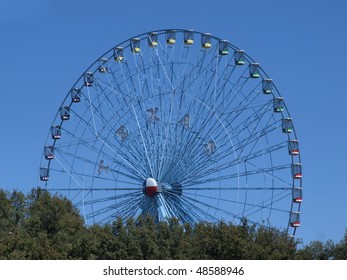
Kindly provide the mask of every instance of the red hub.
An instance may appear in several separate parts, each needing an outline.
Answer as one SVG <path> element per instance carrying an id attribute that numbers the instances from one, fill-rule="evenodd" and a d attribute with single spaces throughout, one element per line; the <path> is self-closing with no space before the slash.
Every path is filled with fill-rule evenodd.
<path id="1" fill-rule="evenodd" d="M 153 197 L 158 191 L 158 186 L 156 180 L 152 178 L 147 178 L 143 184 L 143 190 L 144 194 L 150 197 Z"/>

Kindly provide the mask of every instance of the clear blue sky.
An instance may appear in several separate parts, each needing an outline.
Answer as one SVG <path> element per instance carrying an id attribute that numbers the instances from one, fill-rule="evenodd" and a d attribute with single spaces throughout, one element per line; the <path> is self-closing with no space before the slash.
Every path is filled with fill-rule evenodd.
<path id="1" fill-rule="evenodd" d="M 302 226 L 296 233 L 306 243 L 313 240 L 341 239 L 347 226 L 347 189 L 346 180 L 347 156 L 345 111 L 347 106 L 346 75 L 347 56 L 346 17 L 347 4 L 342 1 L 278 1 L 274 0 L 254 1 L 196 1 L 186 0 L 164 1 L 122 1 L 104 0 L 100 1 L 52 0 L 2 0 L 0 4 L 0 94 L 1 98 L 0 139 L 0 188 L 11 189 L 15 188 L 26 192 L 38 185 L 38 173 L 43 147 L 52 121 L 63 99 L 73 84 L 93 61 L 116 44 L 133 36 L 148 31 L 169 28 L 183 28 L 212 33 L 218 37 L 225 38 L 248 53 L 252 58 L 260 62 L 264 70 L 273 78 L 287 105 L 294 120 L 302 154 L 304 199 L 301 218 Z"/>

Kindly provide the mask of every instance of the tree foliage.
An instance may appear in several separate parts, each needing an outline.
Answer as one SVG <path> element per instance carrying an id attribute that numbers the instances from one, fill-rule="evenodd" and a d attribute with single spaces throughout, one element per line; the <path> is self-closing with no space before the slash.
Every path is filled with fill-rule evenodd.
<path id="1" fill-rule="evenodd" d="M 243 220 L 239 226 L 222 222 L 218 223 L 200 223 L 193 226 L 189 224 L 182 225 L 176 218 L 165 222 L 155 223 L 151 217 L 142 217 L 136 220 L 130 219 L 126 221 L 118 219 L 109 225 L 98 225 L 86 226 L 78 211 L 69 200 L 38 188 L 26 195 L 17 191 L 7 192 L 0 189 L 0 259 L 121 259 L 141 260 L 158 259 L 225 259 L 273 260 L 300 259 L 347 259 L 347 231 L 342 241 L 335 243 L 331 240 L 326 242 L 314 241 L 298 250 L 301 242 L 274 228 L 266 228 L 261 226 L 249 225 L 247 220 Z"/>

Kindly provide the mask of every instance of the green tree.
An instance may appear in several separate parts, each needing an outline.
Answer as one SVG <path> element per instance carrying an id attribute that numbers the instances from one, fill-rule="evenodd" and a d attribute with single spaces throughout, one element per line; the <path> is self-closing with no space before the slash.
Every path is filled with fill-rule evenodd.
<path id="1" fill-rule="evenodd" d="M 190 235 L 191 231 L 188 225 L 181 225 L 177 218 L 173 218 L 166 222 L 162 222 L 158 223 L 156 232 L 157 236 L 158 252 L 158 259 L 187 259 L 189 256 L 189 248 L 191 244 L 190 239 Z"/>
<path id="2" fill-rule="evenodd" d="M 77 209 L 73 206 L 71 202 L 65 198 L 55 195 L 51 195 L 48 191 L 38 188 L 33 190 L 27 197 L 28 205 L 27 219 L 24 224 L 26 231 L 33 241 L 33 246 L 30 250 L 31 254 L 30 258 L 35 259 L 63 259 L 78 258 L 78 253 L 81 246 L 81 238 L 85 231 L 84 222 Z"/>
<path id="3" fill-rule="evenodd" d="M 335 245 L 334 256 L 335 259 L 342 260 L 347 260 L 347 231 L 346 229 L 344 236 L 342 240 Z"/>
<path id="4" fill-rule="evenodd" d="M 319 241 L 312 241 L 301 249 L 297 251 L 296 255 L 296 259 L 309 260 L 328 260 L 333 259 L 335 258 L 334 253 L 335 255 L 335 243 L 331 240 L 329 240 L 325 242 Z"/>
<path id="5" fill-rule="evenodd" d="M 26 206 L 25 197 L 21 192 L 15 191 L 11 193 L 7 191 L 0 190 L 0 259 L 25 259 L 26 255 L 22 249 L 23 244 L 25 241 L 25 235 L 22 229 L 22 223 L 25 218 L 26 214 L 25 207 Z"/>
<path id="6" fill-rule="evenodd" d="M 261 259 L 274 260 L 288 260 L 294 258 L 297 244 L 297 242 L 284 231 L 280 231 L 274 228 L 267 228 L 260 226 L 255 233 L 253 245 L 251 250 L 252 254 L 247 259 L 263 260 Z"/>
<path id="7" fill-rule="evenodd" d="M 57 195 L 53 195 L 43 189 L 35 188 L 27 195 L 17 191 L 11 192 L 0 190 L 0 259 L 129 259 L 133 260 L 152 259 L 253 259 L 257 260 L 266 259 L 307 259 L 312 260 L 347 259 L 347 229 L 342 240 L 336 243 L 331 240 L 325 242 L 313 241 L 298 250 L 298 245 L 302 242 L 291 237 L 284 231 L 273 228 L 251 225 L 244 218 L 239 225 L 227 224 L 223 222 L 217 223 L 200 223 L 193 225 L 187 224 L 183 225 L 176 219 L 157 223 L 150 217 L 141 217 L 137 220 L 131 219 L 124 221 L 117 219 L 110 225 L 98 225 L 86 226 L 78 211 L 68 199 Z"/>

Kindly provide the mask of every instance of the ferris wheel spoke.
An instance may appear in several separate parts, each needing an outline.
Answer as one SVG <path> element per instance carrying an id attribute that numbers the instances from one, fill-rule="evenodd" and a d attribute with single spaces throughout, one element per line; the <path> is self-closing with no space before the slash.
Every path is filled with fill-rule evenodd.
<path id="1" fill-rule="evenodd" d="M 256 129 L 256 125 L 259 125 L 264 117 L 264 115 L 257 113 L 253 113 L 255 114 L 251 114 L 241 122 L 237 123 L 236 122 L 234 126 L 231 125 L 234 123 L 226 123 L 226 124 L 225 128 L 230 129 L 231 135 L 230 139 L 233 140 L 242 137 L 242 141 L 246 140 L 252 142 L 255 136 L 249 133 L 246 136 L 246 132 L 251 128 Z M 270 133 L 272 130 L 278 128 L 280 123 L 279 121 L 273 120 L 270 118 L 265 126 L 265 127 L 259 129 L 256 133 L 262 135 Z M 264 109 L 265 108 L 259 108 L 259 112 L 261 113 Z M 222 134 L 222 131 L 219 131 L 217 135 L 218 136 Z M 247 139 L 247 137 L 251 137 L 251 139 Z M 273 122 L 270 123 L 271 119 Z"/>
<path id="2" fill-rule="evenodd" d="M 85 192 L 89 192 L 93 191 L 97 192 L 98 191 L 102 192 L 103 191 L 137 191 L 140 189 L 137 187 L 121 187 L 117 188 L 113 187 L 102 187 L 104 188 L 98 187 L 86 187 L 87 186 L 83 187 L 83 189 Z M 62 188 L 54 187 L 56 188 L 51 188 L 52 191 L 62 192 L 73 191 L 79 191 L 82 189 L 80 188 Z M 126 182 L 127 184 L 131 184 L 138 185 L 138 184 Z"/>
<path id="3" fill-rule="evenodd" d="M 111 68 L 109 72 L 107 75 L 107 84 L 104 80 L 104 82 L 106 85 L 106 87 L 110 89 L 116 99 L 116 103 L 118 100 L 120 104 L 125 104 L 129 103 L 133 101 L 133 98 L 130 93 L 125 80 L 123 78 L 123 81 L 119 81 L 116 76 L 117 72 L 112 69 Z M 119 71 L 122 72 L 122 67 L 123 66 L 119 65 Z M 117 110 L 121 110 L 124 108 L 118 107 L 117 106 Z M 124 77 L 123 73 L 121 73 L 121 76 Z M 123 97 L 120 100 L 119 97 Z M 117 64 L 121 64 L 120 62 Z"/>
<path id="4" fill-rule="evenodd" d="M 261 138 L 265 137 L 276 129 L 277 129 L 279 125 L 278 122 L 270 122 L 269 120 L 265 126 L 258 129 L 259 125 L 261 122 L 261 118 L 256 119 L 252 123 L 253 129 L 254 130 L 250 131 L 250 124 L 246 123 L 240 125 L 234 129 L 232 136 L 230 136 L 221 138 L 219 142 L 223 145 L 224 142 L 228 141 L 237 142 L 233 145 L 233 149 L 235 152 L 238 151 L 243 155 L 245 149 L 248 145 L 253 144 L 254 148 L 255 146 Z M 243 135 L 247 132 L 247 138 Z M 223 151 L 221 151 L 218 155 L 223 154 Z M 253 152 L 252 148 L 249 153 Z M 217 139 L 220 137 L 217 135 Z M 273 145 L 277 147 L 277 144 Z M 215 158 L 218 159 L 218 157 Z"/>
<path id="5" fill-rule="evenodd" d="M 174 206 L 170 201 L 167 196 L 165 196 L 161 193 L 160 193 L 156 196 L 158 217 L 160 221 L 166 221 L 176 216 Z"/>
<path id="6" fill-rule="evenodd" d="M 145 67 L 144 65 L 144 61 L 142 55 L 142 53 L 138 54 L 135 54 L 135 52 L 133 56 L 134 58 L 135 66 L 137 70 L 136 73 L 138 84 L 138 90 L 141 96 L 145 98 L 150 97 L 150 92 L 148 84 L 147 72 Z"/>
<path id="7" fill-rule="evenodd" d="M 201 151 L 199 145 L 196 145 L 196 135 L 194 139 L 193 136 L 193 134 L 191 134 L 189 139 L 186 141 L 186 145 L 181 145 L 181 149 L 179 153 L 176 153 L 180 156 L 179 157 L 190 157 L 191 160 L 193 160 L 192 153 L 193 152 Z M 196 132 L 197 136 L 212 118 L 212 114 L 209 114 L 208 118 L 206 119 L 209 121 L 205 121 L 205 123 L 201 125 L 202 129 L 200 129 L 200 131 Z M 179 162 L 179 158 L 175 161 L 178 163 Z M 201 137 L 200 137 L 200 138 L 204 139 Z"/>
<path id="8" fill-rule="evenodd" d="M 123 199 L 117 203 L 113 203 L 104 207 L 100 208 L 97 210 L 95 210 L 87 215 L 87 219 L 92 218 L 103 215 L 102 219 L 101 222 L 103 222 L 103 219 L 107 219 L 113 214 L 106 216 L 104 214 L 108 213 L 112 213 L 116 211 L 119 213 L 125 212 L 124 213 L 128 212 L 128 210 L 126 210 L 129 206 L 130 205 L 135 205 L 139 204 L 142 199 L 143 198 L 139 196 L 135 198 L 133 197 Z"/>
<path id="9" fill-rule="evenodd" d="M 164 65 L 162 60 L 159 56 L 158 52 L 156 49 L 155 53 L 157 56 L 158 61 L 160 64 L 161 68 L 163 71 L 165 84 L 168 83 L 169 87 L 168 85 L 167 91 L 172 93 L 168 96 L 170 96 L 170 99 L 167 105 L 168 107 L 169 114 L 167 117 L 167 123 L 171 123 L 173 113 L 174 103 L 176 93 L 175 89 L 173 85 L 173 63 L 168 63 L 168 61 L 165 61 L 165 65 Z M 167 148 L 167 142 L 169 137 L 169 133 L 171 128 L 170 126 L 167 126 L 165 130 L 165 136 L 160 146 L 161 156 L 159 160 L 158 175 L 159 176 L 160 176 L 162 169 L 163 164 L 165 160 L 165 155 L 168 153 Z M 164 109 L 166 105 L 163 98 L 160 99 L 161 103 Z M 171 67 L 167 70 L 165 66 Z"/>
<path id="10" fill-rule="evenodd" d="M 170 70 L 173 70 L 171 69 L 166 69 L 166 67 L 171 66 L 172 66 L 172 58 L 169 54 L 168 56 L 166 50 L 165 60 L 162 59 L 159 54 L 159 49 L 155 48 L 157 49 L 154 49 L 154 52 L 156 56 L 156 60 L 159 65 L 160 69 L 162 69 L 163 76 L 164 76 L 162 80 L 161 78 L 161 83 L 162 81 L 165 86 L 167 83 L 168 87 L 166 90 L 171 91 L 175 90 L 174 89 L 174 87 L 170 78 Z M 160 49 L 165 50 L 163 49 L 167 50 L 169 48 L 167 47 L 163 47 Z M 170 47 L 171 51 L 173 47 Z"/>
<path id="11" fill-rule="evenodd" d="M 108 140 L 104 141 L 103 142 L 99 136 L 97 139 L 93 138 L 94 142 L 97 141 L 101 142 L 103 146 L 104 145 L 109 149 L 115 154 L 117 154 L 118 158 L 122 158 L 119 160 L 115 157 L 111 157 L 111 156 L 103 150 L 105 149 L 97 148 L 95 144 L 91 144 L 91 140 L 89 141 L 85 141 L 82 139 L 76 139 L 79 141 L 75 141 L 73 142 L 77 145 L 82 145 L 91 150 L 99 154 L 103 155 L 103 157 L 109 159 L 111 163 L 112 162 L 117 164 L 118 166 L 122 167 L 123 170 L 128 170 L 129 174 L 133 174 L 134 172 L 139 175 L 139 177 L 143 178 L 142 171 L 137 168 L 135 164 L 128 161 L 118 153 L 116 151 L 113 147 L 111 143 L 109 144 L 108 145 Z M 68 134 L 73 138 L 77 138 L 74 134 L 64 130 L 64 132 Z M 98 164 L 95 162 L 90 162 L 96 166 Z M 79 157 L 80 156 L 71 155 L 75 157 Z"/>
<path id="12" fill-rule="evenodd" d="M 235 200 L 224 198 L 228 195 L 223 193 L 223 197 L 213 197 L 206 195 L 199 194 L 195 193 L 185 192 L 185 195 L 197 197 L 197 198 L 208 199 L 213 200 L 217 202 L 225 202 L 234 204 L 238 204 L 247 207 L 248 211 L 252 210 L 257 209 L 256 211 L 249 214 L 250 216 L 260 210 L 267 209 L 267 210 L 283 212 L 287 213 L 289 211 L 283 209 L 274 207 L 275 204 L 276 206 L 276 202 L 280 201 L 286 198 L 290 195 L 291 195 L 291 190 L 287 188 L 286 192 L 282 192 L 276 195 L 277 196 L 282 195 L 275 201 L 273 201 L 273 196 L 272 196 L 268 199 L 257 204 L 244 201 Z M 279 190 L 283 190 L 283 188 L 268 188 L 269 191 Z M 264 191 L 264 189 L 260 188 L 256 188 L 252 190 Z M 247 213 L 241 213 L 238 215 L 242 216 L 246 214 Z M 245 189 L 248 191 L 251 189 Z M 200 189 L 203 190 L 205 189 Z"/>
<path id="13" fill-rule="evenodd" d="M 82 203 L 83 202 L 81 202 L 75 205 L 77 206 L 88 205 L 94 204 L 103 203 L 111 201 L 112 202 L 113 201 L 117 202 L 118 201 L 123 201 L 124 199 L 138 197 L 138 196 L 143 193 L 137 189 L 135 192 L 129 192 L 117 195 L 108 196 L 94 199 L 87 200 Z M 87 191 L 89 192 L 99 192 L 95 189 L 93 188 Z M 110 189 L 100 189 L 100 193 L 105 190 L 108 191 L 110 191 Z M 133 191 L 134 189 L 125 188 L 122 190 L 129 190 Z M 119 189 L 114 189 L 115 191 L 119 191 Z"/>
<path id="14" fill-rule="evenodd" d="M 185 173 L 183 178 L 187 180 L 191 178 L 198 178 L 207 177 L 215 173 L 219 173 L 220 172 L 228 169 L 242 163 L 248 163 L 255 159 L 263 156 L 283 148 L 287 147 L 287 143 L 283 141 L 283 143 L 275 145 L 271 147 L 267 147 L 261 150 L 254 151 L 246 155 L 242 155 L 241 152 L 238 157 L 231 161 L 210 167 L 202 164 L 198 164 L 198 166 L 190 170 Z M 222 161 L 223 163 L 223 159 L 228 157 L 232 155 L 234 151 L 225 151 L 220 151 L 221 156 L 215 159 L 214 158 L 215 162 Z M 237 152 L 236 148 L 235 152 Z"/>
<path id="15" fill-rule="evenodd" d="M 176 213 L 176 216 L 180 218 L 183 222 L 184 223 L 189 223 L 194 224 L 201 220 L 203 218 L 208 217 L 208 215 L 202 211 L 197 207 L 192 207 L 192 205 L 186 203 L 180 199 L 181 200 L 176 199 L 178 198 L 171 195 L 166 198 L 169 200 L 172 205 L 172 206 Z M 194 208 L 196 208 L 196 211 L 194 211 Z"/>
<path id="16" fill-rule="evenodd" d="M 276 207 L 277 203 L 285 199 L 291 198 L 292 194 L 290 190 L 289 192 L 282 192 L 272 196 L 256 204 L 252 204 L 248 203 L 245 205 L 247 208 L 243 210 L 242 215 L 247 216 L 251 216 L 261 211 L 265 210 L 269 210 L 270 215 L 272 211 L 276 212 L 289 213 L 288 209 L 284 209 Z"/>
<path id="17" fill-rule="evenodd" d="M 183 93 L 188 92 L 193 90 L 196 85 L 197 81 L 201 80 L 201 76 L 200 75 L 202 70 L 202 66 L 205 58 L 205 52 L 198 60 L 196 64 L 192 65 L 191 68 L 188 73 L 181 78 L 181 80 L 177 80 L 177 84 L 174 86 L 176 92 L 181 92 Z M 186 69 L 188 68 L 186 64 Z"/>
<path id="18" fill-rule="evenodd" d="M 83 173 L 77 171 L 72 169 L 70 170 L 65 167 L 67 166 L 61 165 L 64 166 L 63 169 L 51 168 L 51 171 L 54 172 L 62 174 L 64 173 L 68 174 L 71 178 L 73 178 L 75 182 L 79 185 L 79 189 L 89 190 L 93 190 L 93 188 L 85 186 L 85 181 L 87 178 L 90 179 L 98 179 L 99 181 L 108 182 L 114 182 L 116 181 L 112 178 L 108 178 L 99 176 L 97 177 L 93 175 L 90 175 Z M 133 182 L 129 181 L 121 180 L 117 179 L 117 182 L 126 184 L 127 185 L 133 185 L 138 186 L 140 182 L 134 181 Z M 130 179 L 134 180 L 138 180 L 138 178 L 128 176 L 128 174 L 123 174 Z M 67 191 L 74 190 L 73 188 L 66 188 Z"/>
<path id="19" fill-rule="evenodd" d="M 182 148 L 178 154 L 179 155 L 183 155 L 183 158 L 180 159 L 186 163 L 184 164 L 191 167 L 189 168 L 196 168 L 198 162 L 202 160 L 203 164 L 207 164 L 209 160 L 208 158 L 201 157 L 202 145 L 203 147 L 202 143 L 198 145 L 194 144 L 196 143 L 195 138 L 194 141 L 187 141 L 188 145 L 184 146 L 182 144 Z M 176 166 L 179 161 L 177 158 L 176 162 Z M 203 139 L 205 138 L 200 137 Z"/>
<path id="20" fill-rule="evenodd" d="M 206 215 L 213 218 L 214 221 L 217 218 L 213 215 L 209 214 L 204 210 L 200 208 L 202 207 L 208 209 L 212 209 L 217 212 L 231 216 L 231 217 L 240 219 L 242 217 L 239 217 L 235 214 L 231 212 L 221 208 L 211 203 L 204 202 L 201 200 L 196 199 L 192 197 L 188 196 L 185 195 L 183 199 L 185 202 L 191 204 L 194 209 L 197 210 L 205 215 Z"/>
<path id="21" fill-rule="evenodd" d="M 118 64 L 120 67 L 121 73 L 123 77 L 123 81 L 125 85 L 125 87 L 129 96 L 133 95 L 137 96 L 137 94 L 134 80 L 129 67 L 127 59 L 126 58 L 123 62 Z"/>
<path id="22" fill-rule="evenodd" d="M 74 111 L 72 111 L 72 114 L 79 119 L 82 124 L 83 124 L 90 130 L 91 134 L 97 137 L 102 135 L 102 133 L 106 133 L 107 136 L 112 134 L 113 126 L 110 125 L 110 119 L 106 119 L 103 112 L 102 111 L 101 106 L 96 107 L 91 100 L 90 111 L 92 112 L 92 116 L 87 120 L 85 120 L 86 116 L 85 115 L 81 115 Z M 90 126 L 90 120 L 92 120 L 94 126 Z M 111 115 L 111 121 L 115 116 L 116 115 Z M 97 126 L 101 127 L 99 128 L 101 129 L 97 129 Z M 97 95 L 100 96 L 100 94 Z"/>
<path id="23" fill-rule="evenodd" d="M 168 164 L 169 160 L 168 161 L 169 157 L 167 156 L 162 156 L 160 162 L 162 162 L 163 163 L 159 169 L 162 170 L 164 169 L 164 165 L 165 166 Z M 182 104 L 184 97 L 184 96 L 182 93 L 179 97 L 179 108 L 183 107 L 182 106 Z M 170 143 L 170 147 L 172 148 L 177 146 L 172 143 Z M 179 136 L 177 135 L 177 137 L 175 138 L 176 142 Z M 184 79 L 181 83 L 183 84 L 185 81 Z M 178 86 L 177 86 L 175 91 L 177 92 Z M 179 109 L 179 112 L 177 113 L 181 114 Z M 161 154 L 164 155 L 164 153 Z M 167 132 L 169 131 L 168 129 Z M 182 137 L 182 132 L 181 135 Z M 183 131 L 182 129 L 181 131 Z M 171 140 L 173 140 L 172 138 Z M 167 137 L 166 138 L 167 140 Z"/>
<path id="24" fill-rule="evenodd" d="M 111 87 L 98 77 L 94 86 L 96 93 L 93 101 L 95 100 L 98 102 L 93 103 L 94 110 L 101 115 L 98 117 L 102 120 L 102 124 L 104 125 L 108 124 L 112 119 L 121 118 L 120 112 L 124 109 L 121 107 L 115 107 L 115 104 L 119 104 L 129 102 L 123 94 Z M 103 113 L 108 113 L 109 118 L 107 119 L 103 115 Z"/>
<path id="25" fill-rule="evenodd" d="M 132 106 L 132 110 L 136 120 L 137 125 L 139 129 L 139 131 L 141 138 L 141 143 L 143 147 L 145 154 L 145 155 L 149 169 L 147 175 L 150 171 L 151 176 L 153 177 L 154 172 L 153 171 L 151 160 L 150 161 L 148 150 L 146 146 L 146 144 L 141 128 L 137 114 L 135 109 L 133 105 Z"/>
<path id="26" fill-rule="evenodd" d="M 117 218 L 119 217 L 124 221 L 126 221 L 131 218 L 135 217 L 135 215 L 139 210 L 143 201 L 143 198 L 138 198 L 138 199 L 131 201 L 131 204 L 127 203 L 129 204 L 123 203 L 124 204 L 120 207 L 110 207 L 109 215 L 106 216 L 100 220 L 100 223 L 104 224 L 105 223 L 109 223 L 113 221 Z"/>
<path id="27" fill-rule="evenodd" d="M 221 209 L 220 208 L 215 206 L 212 204 L 206 204 L 205 207 L 208 207 L 208 209 L 213 209 L 218 213 L 222 213 L 233 218 L 231 219 L 233 220 L 235 219 L 240 221 L 245 217 L 247 217 L 247 221 L 252 224 L 258 224 L 260 223 L 252 219 L 252 218 L 250 215 L 246 216 L 241 214 L 243 213 L 238 214 Z M 187 199 L 189 200 L 193 200 L 189 203 L 195 203 L 200 204 L 200 201 L 195 199 L 189 198 Z M 213 215 L 212 217 L 214 217 Z"/>
<path id="28" fill-rule="evenodd" d="M 252 170 L 248 170 L 244 172 L 240 172 L 234 173 L 227 175 L 217 176 L 213 177 L 209 177 L 205 179 L 197 180 L 191 179 L 180 182 L 186 186 L 196 185 L 214 182 L 222 181 L 231 179 L 239 177 L 250 176 L 258 174 L 263 174 L 270 177 L 270 178 L 274 177 L 273 172 L 276 171 L 286 169 L 290 169 L 291 165 L 289 164 L 285 164 L 287 165 L 281 165 L 272 167 L 264 168 L 257 168 Z"/>
<path id="29" fill-rule="evenodd" d="M 201 203 L 190 198 L 185 196 L 181 196 L 179 202 L 180 203 L 176 203 L 177 209 L 181 216 L 185 217 L 189 220 L 194 222 L 195 223 L 202 220 L 206 220 L 206 218 L 213 221 L 217 221 L 218 219 L 203 209 L 203 208 L 207 208 L 205 203 Z"/>
<path id="30" fill-rule="evenodd" d="M 126 158 L 119 153 L 113 143 L 107 138 L 103 138 L 99 135 L 94 135 L 96 134 L 92 135 L 95 137 L 94 140 L 99 142 L 110 150 L 115 156 L 112 161 L 117 163 L 127 169 L 129 169 L 133 172 L 135 171 L 141 178 L 145 177 L 145 173 L 136 167 L 137 165 L 129 161 L 129 158 Z M 91 132 L 93 134 L 92 128 L 89 123 L 85 121 L 82 119 L 81 121 Z M 69 134 L 74 138 L 74 134 Z M 116 159 L 120 157 L 120 160 Z"/>
<path id="31" fill-rule="evenodd" d="M 185 191 L 207 191 L 211 190 L 226 191 L 266 191 L 270 192 L 275 191 L 292 191 L 292 187 L 290 185 L 272 186 L 265 186 L 267 185 L 261 186 L 248 186 L 244 187 L 240 186 L 232 186 L 228 187 L 222 186 L 224 187 L 218 186 L 206 186 L 198 185 L 200 186 L 189 185 L 191 186 L 184 185 L 182 189 Z M 192 195 L 196 193 L 190 193 Z M 170 192 L 171 194 L 171 191 L 167 191 Z"/>
<path id="32" fill-rule="evenodd" d="M 218 85 L 217 89 L 218 95 L 218 99 L 221 100 L 221 104 L 219 110 L 223 112 L 227 107 L 227 106 L 223 104 L 226 104 L 229 99 L 229 98 L 231 91 L 228 87 L 228 85 L 229 85 L 227 81 L 231 80 L 231 78 L 235 72 L 236 68 L 236 66 L 231 64 L 232 59 L 231 61 L 227 62 L 221 74 L 217 84 Z"/>
<path id="33" fill-rule="evenodd" d="M 258 89 L 259 85 L 258 83 L 245 91 L 243 89 L 247 84 L 248 78 L 244 78 L 244 82 L 240 85 L 238 83 L 232 86 L 227 93 L 225 103 L 228 105 L 224 106 L 229 109 L 225 111 L 226 120 L 227 119 L 231 118 L 232 122 L 239 116 L 243 113 L 247 112 L 250 109 L 256 105 L 255 100 L 259 98 L 260 94 Z M 229 100 L 230 95 L 232 98 Z"/>
<path id="34" fill-rule="evenodd" d="M 250 162 L 247 162 L 246 165 L 251 167 L 254 169 L 248 169 L 242 172 L 239 171 L 228 175 L 220 175 L 213 173 L 217 176 L 212 177 L 211 175 L 203 180 L 199 180 L 198 184 L 202 184 L 208 182 L 213 182 L 222 181 L 234 178 L 246 177 L 251 176 L 255 176 L 259 174 L 275 180 L 277 180 L 282 183 L 288 184 L 288 182 L 283 181 L 273 172 L 288 169 L 290 169 L 291 165 L 285 165 L 273 166 L 265 168 L 260 168 L 251 164 Z M 194 179 L 190 179 L 186 181 L 185 185 L 189 185 L 196 184 L 197 182 L 192 180 Z"/>

